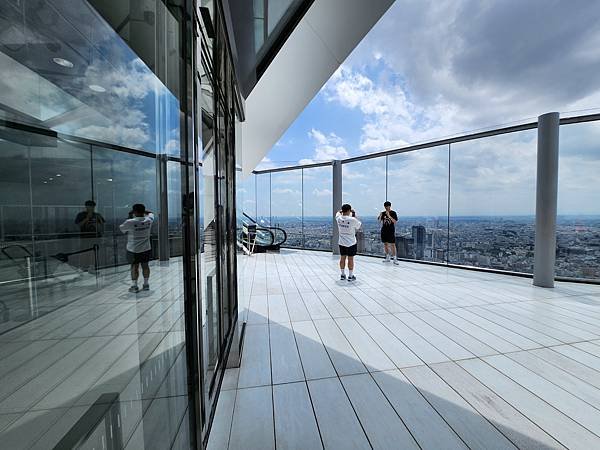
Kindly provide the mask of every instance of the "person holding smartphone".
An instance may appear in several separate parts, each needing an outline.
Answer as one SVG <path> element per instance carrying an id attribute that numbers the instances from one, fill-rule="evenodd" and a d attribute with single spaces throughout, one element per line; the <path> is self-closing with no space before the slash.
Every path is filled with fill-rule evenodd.
<path id="1" fill-rule="evenodd" d="M 394 265 L 398 265 L 396 253 L 395 225 L 398 220 L 397 213 L 391 209 L 391 202 L 385 200 L 384 205 L 384 210 L 378 215 L 378 220 L 381 224 L 381 240 L 384 245 L 385 258 L 384 262 L 389 262 L 392 257 Z"/>
<path id="2" fill-rule="evenodd" d="M 357 280 L 354 274 L 354 257 L 357 252 L 357 248 L 356 231 L 360 228 L 362 224 L 356 217 L 356 213 L 349 204 L 343 204 L 341 210 L 336 213 L 336 220 L 339 231 L 339 243 L 340 257 L 339 266 L 341 271 L 340 280 L 346 280 L 345 268 L 347 263 L 349 272 L 347 280 L 350 282 Z"/>

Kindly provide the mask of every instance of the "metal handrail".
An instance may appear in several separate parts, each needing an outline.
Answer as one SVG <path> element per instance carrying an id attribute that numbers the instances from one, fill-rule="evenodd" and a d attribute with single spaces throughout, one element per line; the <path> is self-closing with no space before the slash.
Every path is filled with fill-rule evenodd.
<path id="1" fill-rule="evenodd" d="M 408 145 L 406 146 L 339 160 L 343 164 L 376 158 L 390 155 L 446 145 L 488 137 L 528 130 L 536 129 L 538 125 L 537 121 L 497 128 L 490 130 L 482 131 L 421 143 Z M 327 166 L 332 165 L 332 161 L 305 165 L 298 165 L 259 170 L 252 171 L 255 174 L 261 174 L 295 170 L 306 168 Z M 561 118 L 560 125 L 597 121 L 600 121 L 600 113 Z"/>
<path id="2" fill-rule="evenodd" d="M 283 245 L 287 240 L 287 232 L 283 228 L 271 226 L 267 226 L 261 225 L 253 218 L 246 213 L 244 211 L 242 214 L 248 219 L 257 225 L 257 229 L 261 229 L 270 232 L 273 236 L 273 241 L 271 245 Z M 280 231 L 283 235 L 283 239 L 279 242 L 275 242 L 275 234 L 270 230 Z"/>

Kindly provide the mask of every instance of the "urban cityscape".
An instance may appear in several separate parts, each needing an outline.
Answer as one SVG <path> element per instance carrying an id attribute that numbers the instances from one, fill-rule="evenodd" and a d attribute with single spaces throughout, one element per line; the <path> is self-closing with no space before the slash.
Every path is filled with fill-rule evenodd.
<path id="1" fill-rule="evenodd" d="M 452 217 L 449 223 L 446 217 L 400 217 L 396 225 L 396 244 L 398 257 L 404 258 L 455 264 L 532 274 L 534 261 L 534 216 L 473 216 L 468 217 Z M 600 216 L 564 216 L 557 217 L 557 247 L 556 276 L 591 279 L 600 279 Z M 272 217 L 272 225 L 283 228 L 288 236 L 285 247 L 321 250 L 331 250 L 332 220 L 326 217 L 291 217 Z M 383 255 L 383 245 L 380 240 L 380 226 L 375 218 L 361 218 L 363 225 L 357 236 L 359 253 L 367 255 Z M 266 224 L 269 219 L 262 217 L 258 220 Z"/>

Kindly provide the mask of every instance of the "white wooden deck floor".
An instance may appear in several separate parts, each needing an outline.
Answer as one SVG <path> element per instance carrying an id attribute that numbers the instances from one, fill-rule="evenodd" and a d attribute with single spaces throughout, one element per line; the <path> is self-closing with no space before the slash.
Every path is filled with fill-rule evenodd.
<path id="1" fill-rule="evenodd" d="M 561 283 L 553 290 L 533 287 L 528 279 L 408 263 L 394 266 L 375 258 L 357 257 L 356 283 L 340 282 L 336 259 L 327 253 L 286 250 L 280 253 L 245 257 L 240 276 L 241 304 L 247 323 L 241 368 L 227 370 L 209 443 L 209 449 L 403 449 L 547 449 L 551 448 L 600 449 L 600 286 Z"/>

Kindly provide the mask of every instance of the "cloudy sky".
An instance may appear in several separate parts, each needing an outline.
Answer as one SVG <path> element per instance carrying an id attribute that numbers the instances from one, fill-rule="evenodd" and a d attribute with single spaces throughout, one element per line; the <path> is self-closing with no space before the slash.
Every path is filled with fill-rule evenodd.
<path id="1" fill-rule="evenodd" d="M 567 116 L 600 111 L 600 2 L 588 0 L 508 0 L 500 1 L 458 0 L 397 0 L 305 109 L 267 156 L 261 167 L 286 165 L 354 156 L 504 124 L 526 121 L 548 111 L 559 111 Z M 535 177 L 535 131 L 464 144 L 452 148 L 452 185 L 457 215 L 484 212 L 499 214 L 526 214 L 533 213 Z M 600 213 L 600 185 L 594 190 L 582 180 L 598 185 L 596 174 L 600 172 L 600 124 L 574 125 L 561 132 L 561 187 L 561 211 L 572 213 Z M 447 149 L 398 158 L 388 186 L 388 195 L 401 201 L 418 198 L 429 206 L 406 210 L 426 209 L 432 214 L 442 212 L 430 196 L 431 183 L 443 185 L 439 179 L 447 169 Z M 380 173 L 375 163 L 347 169 L 349 179 L 355 178 L 363 198 L 368 194 L 378 198 L 385 195 L 380 188 L 366 191 Z M 470 200 L 474 194 L 491 196 L 495 201 L 475 204 Z M 345 186 L 344 190 L 349 200 L 360 202 Z"/>

